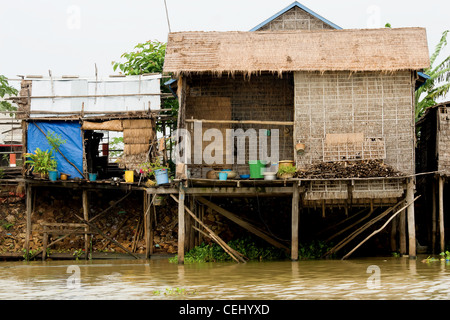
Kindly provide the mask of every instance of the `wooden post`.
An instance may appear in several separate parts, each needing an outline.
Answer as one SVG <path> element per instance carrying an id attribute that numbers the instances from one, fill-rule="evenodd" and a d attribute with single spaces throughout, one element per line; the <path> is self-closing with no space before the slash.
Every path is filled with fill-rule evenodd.
<path id="1" fill-rule="evenodd" d="M 445 239 L 444 218 L 444 178 L 441 176 L 439 176 L 439 220 L 440 240 L 440 248 L 441 252 L 445 252 Z"/>
<path id="2" fill-rule="evenodd" d="M 400 255 L 406 255 L 407 250 L 406 245 L 406 214 L 405 210 L 399 214 L 399 245 Z"/>
<path id="3" fill-rule="evenodd" d="M 178 200 L 179 198 L 178 207 L 178 263 L 180 264 L 184 264 L 185 242 L 185 207 L 184 209 L 185 203 L 185 192 L 183 188 L 182 184 L 180 184 L 179 191 L 179 195 Z"/>
<path id="4" fill-rule="evenodd" d="M 299 257 L 298 256 L 298 239 L 299 217 L 299 188 L 297 183 L 294 183 L 293 187 L 292 208 L 291 227 L 292 231 L 291 238 L 292 236 L 291 251 L 291 260 L 293 261 L 297 261 Z"/>
<path id="5" fill-rule="evenodd" d="M 414 204 L 410 203 L 414 202 L 414 197 L 415 187 L 414 178 L 409 178 L 407 185 L 407 205 L 410 204 L 407 210 L 408 233 L 409 251 L 409 259 L 416 259 L 416 245 L 415 222 L 415 215 Z"/>
<path id="6" fill-rule="evenodd" d="M 88 195 L 87 190 L 83 190 L 82 193 L 82 198 L 83 216 L 84 220 L 89 221 L 89 210 Z M 85 235 L 85 260 L 87 260 L 88 256 L 89 241 L 87 232 L 89 231 L 89 227 L 87 226 L 85 229 L 86 234 Z"/>
<path id="7" fill-rule="evenodd" d="M 390 242 L 391 248 L 391 252 L 396 252 L 397 250 L 397 236 L 398 220 L 398 216 L 392 220 L 391 227 Z"/>
<path id="8" fill-rule="evenodd" d="M 435 254 L 436 242 L 437 219 L 436 196 L 436 180 L 434 176 L 432 179 L 432 214 L 431 221 L 432 219 L 431 233 L 432 253 Z"/>
<path id="9" fill-rule="evenodd" d="M 32 189 L 30 184 L 27 184 L 26 187 L 26 236 L 25 240 L 26 260 L 30 259 L 29 258 L 29 251 L 30 247 L 29 242 L 31 234 L 31 223 L 32 203 Z"/>

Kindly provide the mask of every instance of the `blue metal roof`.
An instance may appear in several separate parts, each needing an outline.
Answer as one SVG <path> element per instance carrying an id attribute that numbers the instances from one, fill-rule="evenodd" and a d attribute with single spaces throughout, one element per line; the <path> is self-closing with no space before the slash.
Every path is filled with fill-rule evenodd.
<path id="1" fill-rule="evenodd" d="M 258 25 L 250 30 L 251 31 L 256 31 L 262 27 L 280 16 L 291 9 L 295 7 L 298 7 L 303 10 L 322 21 L 332 27 L 339 30 L 343 29 L 339 26 L 324 18 L 303 5 L 296 1 L 290 5 L 263 22 Z"/>

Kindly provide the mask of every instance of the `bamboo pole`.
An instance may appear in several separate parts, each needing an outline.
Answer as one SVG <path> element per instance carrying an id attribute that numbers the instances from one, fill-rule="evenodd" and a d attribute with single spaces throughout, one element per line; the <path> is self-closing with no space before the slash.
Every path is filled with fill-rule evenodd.
<path id="1" fill-rule="evenodd" d="M 432 253 L 435 254 L 436 242 L 437 219 L 436 196 L 436 180 L 434 177 L 432 180 L 432 218 L 431 216 L 432 224 L 431 236 L 432 238 Z"/>
<path id="2" fill-rule="evenodd" d="M 89 206 L 88 195 L 87 190 L 83 190 L 82 193 L 82 200 L 83 216 L 84 220 L 89 221 Z M 88 254 L 88 250 L 89 244 L 88 240 L 88 236 L 87 232 L 84 236 L 85 240 L 85 260 L 87 260 Z M 85 231 L 88 232 L 89 230 L 89 226 L 85 227 Z"/>
<path id="3" fill-rule="evenodd" d="M 237 262 L 241 262 L 246 263 L 246 262 L 243 257 L 243 255 L 239 253 L 230 247 L 216 234 L 198 219 L 192 211 L 187 208 L 183 206 L 184 210 L 207 231 L 210 237 L 214 239 L 216 243 L 220 245 L 224 250 L 226 252 Z M 181 203 L 173 194 L 169 195 L 178 203 L 180 204 Z M 178 245 L 180 249 L 180 244 L 178 244 Z"/>
<path id="4" fill-rule="evenodd" d="M 440 240 L 440 248 L 441 252 L 445 252 L 445 239 L 444 218 L 444 177 L 440 176 L 439 177 L 439 220 Z"/>
<path id="5" fill-rule="evenodd" d="M 299 188 L 298 183 L 294 183 L 293 186 L 292 207 L 291 222 L 291 261 L 297 261 L 299 257 L 298 253 L 299 229 Z"/>
<path id="6" fill-rule="evenodd" d="M 179 196 L 176 200 L 178 204 L 178 263 L 180 264 L 184 264 L 185 244 L 185 193 L 183 188 L 181 184 L 180 185 L 179 192 Z"/>
<path id="7" fill-rule="evenodd" d="M 415 212 L 413 202 L 415 201 L 414 197 L 415 185 L 413 178 L 408 178 L 406 200 L 409 205 L 407 208 L 408 242 L 409 254 L 409 258 L 412 259 L 416 257 L 416 244 L 415 221 Z"/>
<path id="8" fill-rule="evenodd" d="M 403 207 L 392 215 L 383 226 L 372 233 L 361 242 L 354 248 L 341 259 L 341 260 L 345 260 L 347 258 L 358 248 L 373 236 L 378 233 L 382 230 L 389 224 L 391 220 L 397 216 L 397 214 L 398 214 L 406 209 L 412 205 L 420 196 L 417 197 L 411 201 L 407 201 L 409 202 Z"/>

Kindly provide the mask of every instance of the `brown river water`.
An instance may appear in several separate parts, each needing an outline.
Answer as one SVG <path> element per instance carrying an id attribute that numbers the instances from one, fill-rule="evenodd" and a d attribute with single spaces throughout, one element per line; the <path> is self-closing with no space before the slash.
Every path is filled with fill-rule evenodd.
<path id="1" fill-rule="evenodd" d="M 422 262 L 426 256 L 415 259 L 387 257 L 349 259 L 344 261 L 338 260 L 331 260 L 263 262 L 250 262 L 246 264 L 226 263 L 204 263 L 180 265 L 169 263 L 167 259 L 143 260 L 117 260 L 22 262 L 0 262 L 0 300 L 16 299 L 51 300 L 113 300 L 117 299 L 146 300 L 202 299 L 215 300 L 320 300 L 324 299 L 339 300 L 403 300 L 448 300 L 450 296 L 450 263 L 444 261 Z"/>

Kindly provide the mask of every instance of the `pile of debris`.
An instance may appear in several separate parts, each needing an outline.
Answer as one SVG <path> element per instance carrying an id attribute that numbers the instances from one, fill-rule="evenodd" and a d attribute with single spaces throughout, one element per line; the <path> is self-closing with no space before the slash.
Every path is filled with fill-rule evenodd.
<path id="1" fill-rule="evenodd" d="M 389 177 L 399 177 L 404 175 L 397 171 L 390 166 L 386 164 L 381 160 L 361 160 L 359 161 L 324 162 L 312 165 L 306 168 L 299 170 L 297 174 L 298 178 L 311 179 L 322 179 L 345 178 L 360 178 Z"/>

